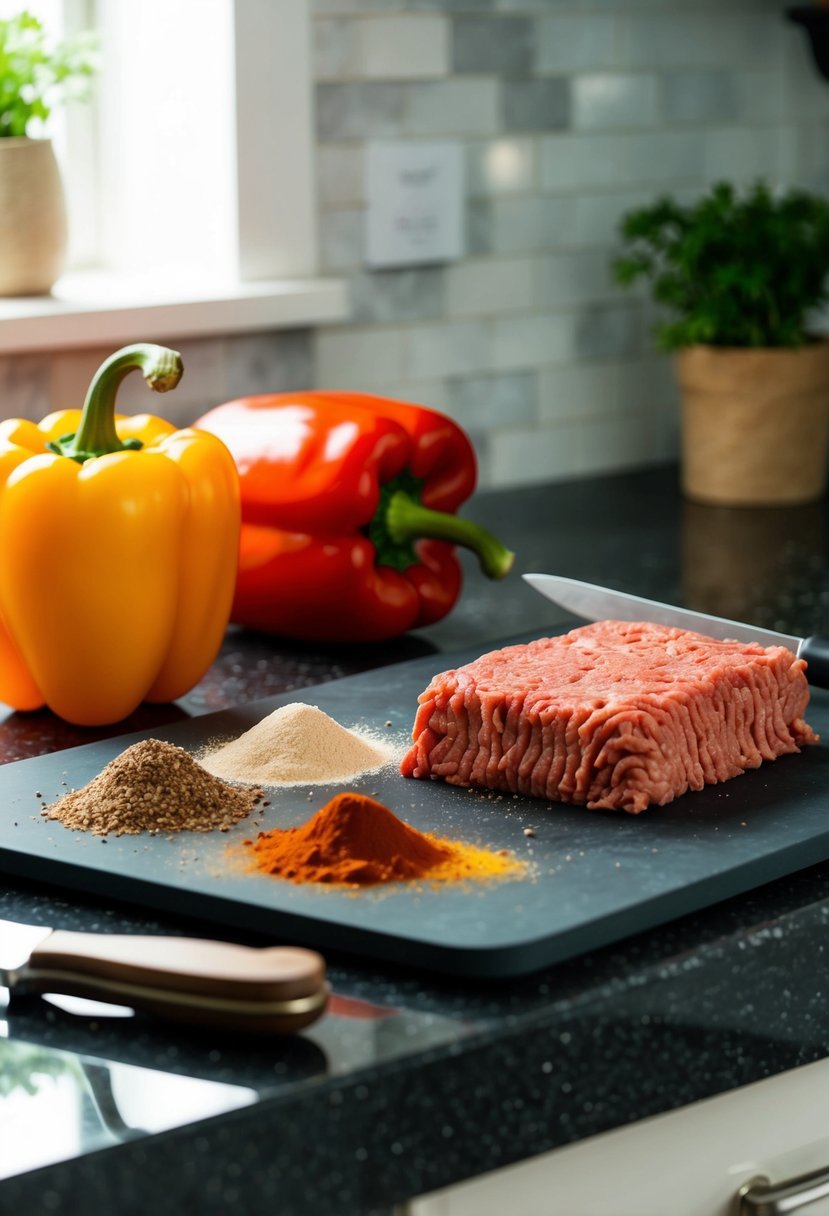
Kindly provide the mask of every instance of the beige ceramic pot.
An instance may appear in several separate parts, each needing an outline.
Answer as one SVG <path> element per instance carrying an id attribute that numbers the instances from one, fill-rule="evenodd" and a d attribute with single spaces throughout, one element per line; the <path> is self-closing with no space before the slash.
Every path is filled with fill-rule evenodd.
<path id="1" fill-rule="evenodd" d="M 829 342 L 819 341 L 798 349 L 734 349 L 699 346 L 682 350 L 676 357 L 676 370 L 682 398 L 682 488 L 687 497 L 698 502 L 735 506 L 766 506 L 803 504 L 820 498 L 826 487 L 829 446 Z"/>
<path id="2" fill-rule="evenodd" d="M 63 270 L 67 244 L 67 222 L 65 200 L 60 173 L 51 141 L 25 138 L 0 138 L 0 296 L 47 294 Z"/>

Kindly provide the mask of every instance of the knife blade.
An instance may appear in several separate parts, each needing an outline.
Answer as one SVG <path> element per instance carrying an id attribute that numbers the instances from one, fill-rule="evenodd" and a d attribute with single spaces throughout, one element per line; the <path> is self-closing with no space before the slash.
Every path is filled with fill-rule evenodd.
<path id="1" fill-rule="evenodd" d="M 692 630 L 709 637 L 757 643 L 763 646 L 783 646 L 807 662 L 807 679 L 815 686 L 829 688 L 829 640 L 818 636 L 801 637 L 695 611 L 561 576 L 539 573 L 524 573 L 524 580 L 546 598 L 574 615 L 590 621 L 607 620 L 644 621 Z"/>
<path id="2" fill-rule="evenodd" d="M 311 950 L 289 946 L 251 947 L 220 941 L 182 937 L 86 933 L 21 924 L 0 919 L 0 984 L 8 988 L 11 996 L 52 992 L 105 1001 L 175 1020 L 267 1034 L 291 1033 L 313 1023 L 324 1011 L 330 998 L 323 957 Z"/>

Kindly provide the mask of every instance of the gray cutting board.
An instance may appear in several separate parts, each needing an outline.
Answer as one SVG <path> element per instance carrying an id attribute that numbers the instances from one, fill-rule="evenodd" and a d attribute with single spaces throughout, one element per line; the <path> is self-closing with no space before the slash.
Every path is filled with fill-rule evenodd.
<path id="1" fill-rule="evenodd" d="M 272 939 L 482 979 L 521 975 L 608 944 L 745 891 L 829 857 L 829 749 L 822 744 L 635 817 L 507 796 L 500 799 L 434 782 L 406 780 L 392 767 L 347 784 L 375 796 L 416 828 L 498 849 L 506 847 L 533 864 L 530 877 L 504 883 L 435 887 L 403 884 L 352 891 L 294 884 L 229 866 L 227 852 L 258 829 L 243 821 L 228 832 L 106 838 L 71 831 L 40 816 L 40 802 L 84 785 L 127 746 L 152 733 L 198 754 L 208 742 L 236 737 L 281 705 L 300 700 L 318 706 L 344 726 L 377 730 L 404 749 L 411 730 L 417 697 L 434 673 L 477 657 L 477 653 L 430 656 L 140 734 L 127 735 L 0 767 L 0 869 L 4 872 L 135 905 L 196 918 L 206 925 L 257 931 Z M 343 785 L 269 789 L 270 806 L 257 813 L 263 827 L 300 825 Z M 814 689 L 807 719 L 829 744 L 829 694 Z"/>

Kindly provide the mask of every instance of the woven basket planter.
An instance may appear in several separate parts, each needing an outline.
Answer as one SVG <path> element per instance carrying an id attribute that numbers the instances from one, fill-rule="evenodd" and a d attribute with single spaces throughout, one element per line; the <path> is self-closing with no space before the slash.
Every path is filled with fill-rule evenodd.
<path id="1" fill-rule="evenodd" d="M 700 502 L 734 506 L 805 504 L 821 497 L 826 488 L 829 453 L 829 342 L 819 341 L 798 349 L 736 349 L 696 346 L 678 352 L 675 365 L 682 398 L 682 490 L 688 498 Z"/>

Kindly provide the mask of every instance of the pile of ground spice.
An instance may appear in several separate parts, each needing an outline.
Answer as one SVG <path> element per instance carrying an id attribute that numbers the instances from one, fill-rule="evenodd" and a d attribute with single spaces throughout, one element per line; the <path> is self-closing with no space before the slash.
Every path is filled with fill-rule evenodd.
<path id="1" fill-rule="evenodd" d="M 265 785 L 318 784 L 349 780 L 361 774 L 380 769 L 394 757 L 388 744 L 378 742 L 344 727 L 316 706 L 302 703 L 291 703 L 276 710 L 238 738 L 201 756 L 199 761 L 208 772 L 228 780 L 259 783 Z"/>
<path id="2" fill-rule="evenodd" d="M 155 739 L 145 739 L 129 747 L 112 761 L 82 789 L 69 792 L 42 812 L 46 818 L 58 820 L 70 829 L 87 831 L 104 836 L 109 834 L 168 833 L 191 831 L 225 830 L 249 814 L 264 791 L 254 787 L 235 787 L 208 773 L 183 748 Z"/>
<path id="3" fill-rule="evenodd" d="M 395 816 L 389 808 L 371 797 L 348 791 L 337 794 L 301 827 L 263 831 L 243 844 L 253 852 L 253 869 L 298 883 L 347 884 L 361 886 L 420 879 L 441 883 L 521 876 L 527 868 L 508 853 L 485 850 L 468 844 L 421 833 Z"/>

